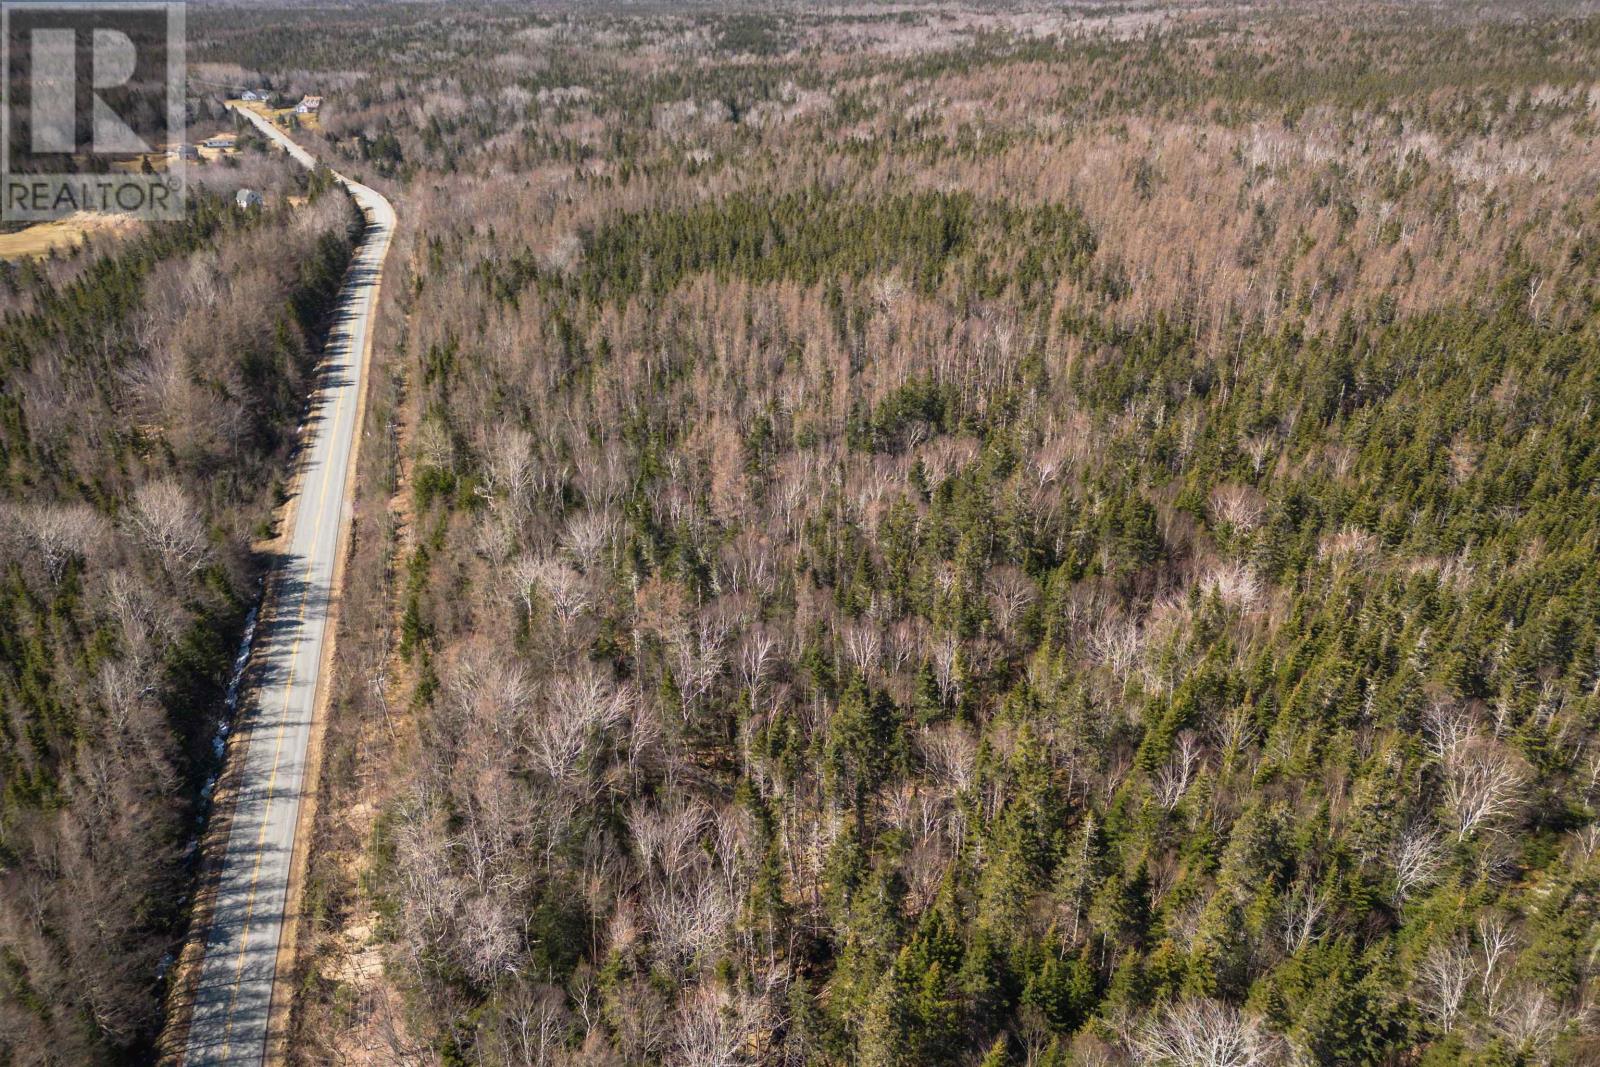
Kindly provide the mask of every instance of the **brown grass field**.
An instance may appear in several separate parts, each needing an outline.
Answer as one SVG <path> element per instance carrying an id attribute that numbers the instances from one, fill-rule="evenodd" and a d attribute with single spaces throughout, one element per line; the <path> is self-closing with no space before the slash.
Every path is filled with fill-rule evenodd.
<path id="1" fill-rule="evenodd" d="M 294 115 L 294 107 L 273 109 L 259 102 L 248 102 L 237 99 L 227 100 L 228 106 L 244 109 L 249 109 L 278 123 L 286 116 Z M 309 130 L 319 130 L 321 126 L 319 114 L 311 114 L 294 116 L 302 127 Z"/>
<path id="2" fill-rule="evenodd" d="M 11 260 L 46 256 L 54 250 L 66 251 L 78 246 L 88 237 L 123 236 L 136 230 L 139 225 L 137 220 L 124 216 L 79 212 L 66 218 L 49 222 L 36 224 L 12 233 L 0 234 L 0 259 Z"/>

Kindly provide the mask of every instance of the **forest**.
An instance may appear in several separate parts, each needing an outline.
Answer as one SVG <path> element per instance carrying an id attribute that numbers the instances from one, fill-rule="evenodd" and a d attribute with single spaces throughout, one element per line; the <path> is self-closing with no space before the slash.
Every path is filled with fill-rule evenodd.
<path id="1" fill-rule="evenodd" d="M 328 95 L 319 149 L 396 192 L 404 281 L 386 296 L 322 788 L 290 1045 L 297 1062 L 418 1064 L 1541 1065 L 1594 1063 L 1600 924 L 1600 388 L 1596 146 L 1600 20 L 1556 7 L 1289 3 L 1240 9 L 1142 4 L 1018 5 L 813 6 L 352 8 L 210 27 L 214 68 Z"/>
<path id="2" fill-rule="evenodd" d="M 216 66 L 339 94 L 322 118 L 322 149 L 398 190 L 406 281 L 388 297 L 361 481 L 350 595 L 308 892 L 290 1053 L 301 1062 L 448 1064 L 1516 1065 L 1593 1063 L 1600 920 L 1600 532 L 1595 139 L 1600 21 L 1556 8 L 1289 4 L 1228 12 L 1190 5 L 600 8 L 481 6 L 430 17 L 343 8 L 309 38 L 236 21 L 217 29 Z"/>
<path id="3" fill-rule="evenodd" d="M 291 1063 L 433 1067 L 801 1065 L 1024 1067 L 1547 1067 L 1600 1063 L 1600 79 L 1600 14 L 1574 4 L 1283 0 L 1276 3 L 466 3 L 194 7 L 189 18 L 191 76 L 326 99 L 306 146 L 393 200 L 400 220 L 382 298 L 288 1032 Z M 182 856 L 209 773 L 223 690 L 312 350 L 319 296 L 350 245 L 344 208 L 326 193 L 302 210 L 247 221 L 202 198 L 191 220 L 94 260 L 6 274 L 3 592 L 0 1062 L 138 1062 L 156 1022 L 157 971 L 188 885 Z M 243 316 L 218 317 L 218 290 L 254 295 Z"/>
<path id="4" fill-rule="evenodd" d="M 315 375 L 315 357 L 361 218 L 326 178 L 290 180 L 281 167 L 261 164 L 196 183 L 186 217 L 96 246 L 0 267 L 0 724 L 0 1063 L 150 1062 L 162 1019 L 163 977 L 187 925 L 196 843 L 220 760 L 235 657 L 256 605 L 276 505 L 281 502 L 296 428 Z M 242 179 L 273 182 L 267 212 L 239 211 L 229 187 Z"/>

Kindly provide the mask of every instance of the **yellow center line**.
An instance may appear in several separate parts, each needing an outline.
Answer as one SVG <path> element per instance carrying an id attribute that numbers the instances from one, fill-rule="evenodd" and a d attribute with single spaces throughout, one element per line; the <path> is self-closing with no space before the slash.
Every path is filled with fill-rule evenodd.
<path id="1" fill-rule="evenodd" d="M 221 1053 L 225 1058 L 230 1050 L 235 1007 L 245 965 L 261 868 L 264 857 L 263 847 L 270 824 L 270 808 L 274 796 L 288 720 L 288 712 L 295 672 L 295 661 L 301 640 L 305 615 L 312 584 L 311 577 L 314 565 L 308 553 L 308 560 L 304 571 L 305 582 L 296 619 L 297 633 L 289 651 L 289 664 L 284 687 L 284 699 L 258 835 L 235 973 L 230 989 Z M 324 460 L 323 480 L 316 509 L 317 516 L 322 513 L 330 481 L 329 474 L 339 420 L 348 389 L 340 389 L 329 428 L 328 453 Z M 345 333 L 345 349 L 349 365 L 359 371 L 359 358 L 353 349 L 354 330 L 346 328 Z M 362 303 L 361 320 L 370 320 L 376 294 L 370 285 Z M 358 260 L 374 260 L 378 249 L 373 244 L 356 255 Z M 348 477 L 348 471 L 343 471 L 340 488 Z M 383 245 L 387 246 L 387 233 L 382 233 Z M 377 211 L 372 211 L 376 223 Z M 335 537 L 335 552 L 339 549 Z"/>
<path id="2" fill-rule="evenodd" d="M 252 871 L 246 911 L 238 953 L 238 962 L 230 990 L 221 1055 L 225 1057 L 231 1049 L 231 1032 L 234 1020 L 234 1010 L 245 964 L 260 870 L 264 857 L 263 846 L 270 824 L 270 806 L 274 796 L 288 720 L 288 711 L 294 679 L 295 661 L 301 639 L 301 631 L 312 586 L 311 577 L 314 565 L 309 548 L 299 611 L 296 618 L 297 633 L 289 652 L 289 665 L 284 687 L 284 697 L 274 755 L 261 817 L 261 826 L 255 845 L 256 856 Z M 333 457 L 335 434 L 347 389 L 340 389 L 329 428 L 328 453 L 324 460 L 323 481 L 315 514 L 321 515 L 330 480 L 329 467 Z M 346 336 L 346 350 L 350 348 L 350 337 Z"/>

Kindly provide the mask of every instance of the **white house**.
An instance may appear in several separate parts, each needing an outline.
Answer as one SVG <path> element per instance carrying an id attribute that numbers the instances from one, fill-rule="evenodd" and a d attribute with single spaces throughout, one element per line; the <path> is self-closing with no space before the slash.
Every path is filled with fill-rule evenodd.
<path id="1" fill-rule="evenodd" d="M 268 94 L 264 92 L 251 89 L 246 89 L 241 95 L 242 100 L 248 102 L 265 102 L 268 98 Z"/>
<path id="2" fill-rule="evenodd" d="M 259 209 L 262 205 L 263 199 L 259 192 L 248 188 L 240 188 L 236 194 L 236 206 L 241 210 Z"/>
<path id="3" fill-rule="evenodd" d="M 318 112 L 323 102 L 323 98 L 319 96 L 307 95 L 295 106 L 294 111 L 298 114 L 313 114 Z"/>

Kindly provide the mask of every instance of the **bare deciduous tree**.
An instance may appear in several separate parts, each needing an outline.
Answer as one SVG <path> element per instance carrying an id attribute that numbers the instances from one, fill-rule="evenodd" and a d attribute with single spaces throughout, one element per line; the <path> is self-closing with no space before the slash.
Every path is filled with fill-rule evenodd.
<path id="1" fill-rule="evenodd" d="M 1280 922 L 1284 949 L 1292 955 L 1320 938 L 1320 927 L 1328 906 L 1326 894 L 1314 884 L 1304 883 L 1288 895 Z"/>
<path id="2" fill-rule="evenodd" d="M 581 571 L 588 574 L 599 564 L 602 554 L 615 536 L 616 522 L 615 517 L 605 511 L 585 510 L 572 515 L 568 521 L 561 541 Z"/>
<path id="3" fill-rule="evenodd" d="M 581 575 L 561 561 L 524 554 L 512 562 L 510 572 L 516 594 L 530 619 L 536 610 L 541 596 L 545 598 L 559 623 L 567 627 L 590 607 L 590 596 Z"/>
<path id="4" fill-rule="evenodd" d="M 1140 628 L 1135 620 L 1124 619 L 1120 620 L 1106 620 L 1094 629 L 1089 638 L 1089 649 L 1095 659 L 1118 677 L 1127 677 L 1136 665 L 1143 643 Z"/>
<path id="5" fill-rule="evenodd" d="M 1477 968 L 1472 954 L 1459 938 L 1448 943 L 1433 946 L 1424 957 L 1417 971 L 1415 986 L 1419 1009 L 1445 1033 L 1452 1032 L 1471 986 Z"/>
<path id="6" fill-rule="evenodd" d="M 1462 706 L 1440 703 L 1431 707 L 1426 718 L 1428 748 L 1440 765 L 1443 778 L 1444 805 L 1458 840 L 1463 840 L 1480 829 L 1493 829 L 1522 809 L 1527 772 L 1524 763 L 1500 741 L 1481 735 L 1470 711 Z"/>
<path id="7" fill-rule="evenodd" d="M 932 657 L 936 683 L 939 689 L 941 700 L 948 704 L 959 698 L 960 679 L 959 670 L 961 645 L 959 639 L 951 635 L 947 635 L 934 644 Z"/>
<path id="8" fill-rule="evenodd" d="M 740 648 L 739 663 L 739 674 L 746 691 L 748 704 L 752 712 L 757 709 L 761 686 L 773 668 L 776 661 L 775 651 L 777 643 L 775 639 L 765 628 L 757 627 L 747 632 Z"/>
<path id="9" fill-rule="evenodd" d="M 205 528 L 189 496 L 174 479 L 164 478 L 143 484 L 136 490 L 132 516 L 133 529 L 142 542 L 155 553 L 168 574 L 191 575 L 209 563 L 210 551 Z"/>
<path id="10" fill-rule="evenodd" d="M 1498 742 L 1483 738 L 1473 738 L 1454 752 L 1445 766 L 1445 801 L 1458 839 L 1465 839 L 1481 829 L 1494 828 L 1520 811 L 1525 799 L 1526 770 L 1520 759 Z"/>
<path id="11" fill-rule="evenodd" d="M 526 513 L 532 494 L 537 463 L 533 435 L 521 427 L 499 428 L 488 434 L 485 468 L 486 488 L 490 493 L 503 496 L 515 522 Z"/>
<path id="12" fill-rule="evenodd" d="M 1401 831 L 1393 850 L 1393 860 L 1395 884 L 1393 899 L 1397 906 L 1403 904 L 1415 890 L 1430 885 L 1444 861 L 1443 847 L 1436 834 L 1425 826 L 1413 825 Z"/>
<path id="13" fill-rule="evenodd" d="M 502 1057 L 504 1067 L 549 1067 L 560 1062 L 572 1024 L 562 991 L 558 987 L 517 982 L 500 1004 Z"/>
<path id="14" fill-rule="evenodd" d="M 1267 460 L 1277 452 L 1277 443 L 1269 436 L 1256 436 L 1246 440 L 1243 446 L 1243 450 L 1250 460 L 1252 471 L 1258 476 L 1262 474 L 1266 467 Z"/>
<path id="15" fill-rule="evenodd" d="M 1510 990 L 1493 1010 L 1491 1018 L 1493 1027 L 1516 1053 L 1530 1063 L 1544 1065 L 1552 1064 L 1557 1040 L 1572 1022 L 1573 1014 L 1557 998 L 1541 987 L 1525 983 Z"/>
<path id="16" fill-rule="evenodd" d="M 853 623 L 845 626 L 843 633 L 843 640 L 846 653 L 850 661 L 863 676 L 867 676 L 876 668 L 883 643 L 881 631 L 874 625 Z"/>
<path id="17" fill-rule="evenodd" d="M 1501 964 L 1517 944 L 1517 935 L 1504 915 L 1496 913 L 1479 916 L 1476 925 L 1482 962 L 1479 995 L 1484 1004 L 1492 1011 L 1498 999 L 1498 994 L 1505 977 Z"/>
<path id="18" fill-rule="evenodd" d="M 662 962 L 679 969 L 701 955 L 708 956 L 725 947 L 737 910 L 735 900 L 729 896 L 721 884 L 701 870 L 686 878 L 680 877 L 676 886 L 659 883 L 650 884 L 644 892 L 644 910 L 647 923 L 654 936 L 655 950 Z"/>
<path id="19" fill-rule="evenodd" d="M 761 998 L 702 984 L 686 1000 L 675 1020 L 672 1063 L 686 1067 L 738 1067 L 755 1062 L 755 1037 L 769 1026 L 765 1004 Z"/>
<path id="20" fill-rule="evenodd" d="M 1214 595 L 1226 606 L 1242 612 L 1248 612 L 1256 608 L 1262 597 L 1262 587 L 1260 579 L 1251 568 L 1241 563 L 1234 562 L 1219 565 L 1207 572 L 1201 583 L 1202 590 L 1208 595 Z"/>
<path id="21" fill-rule="evenodd" d="M 104 538 L 105 522 L 90 506 L 82 504 L 43 504 L 28 506 L 11 506 L 6 509 L 6 519 L 38 557 L 50 582 L 57 585 L 61 582 L 68 564 L 74 559 L 82 559 Z"/>
<path id="22" fill-rule="evenodd" d="M 460 932 L 461 966 L 474 981 L 487 985 L 512 970 L 519 947 L 516 928 L 510 906 L 493 895 L 480 895 L 469 898 L 466 902 L 459 926 Z"/>
<path id="23" fill-rule="evenodd" d="M 1018 567 L 1000 567 L 990 573 L 987 584 L 993 617 L 1002 634 L 1008 637 L 1012 635 L 1017 622 L 1035 599 L 1036 593 L 1035 583 Z"/>
<path id="24" fill-rule="evenodd" d="M 1260 523 L 1265 514 L 1266 506 L 1265 498 L 1257 491 L 1247 486 L 1233 485 L 1222 485 L 1213 490 L 1209 499 L 1211 513 L 1217 522 L 1226 524 L 1239 531 L 1247 533 L 1255 529 Z"/>
<path id="25" fill-rule="evenodd" d="M 1176 749 L 1168 763 L 1157 775 L 1154 785 L 1158 801 L 1167 811 L 1175 808 L 1187 791 L 1202 763 L 1203 749 L 1197 734 L 1191 730 L 1182 730 L 1177 737 Z"/>
<path id="26" fill-rule="evenodd" d="M 618 689 L 593 666 L 585 664 L 555 678 L 547 687 L 544 713 L 530 728 L 525 748 L 536 767 L 560 788 L 576 788 L 586 797 L 593 786 L 581 772 L 585 754 L 595 755 L 594 749 L 603 739 L 616 733 L 625 721 L 630 701 L 627 691 Z"/>
<path id="27" fill-rule="evenodd" d="M 1219 1001 L 1195 998 L 1182 1000 L 1158 1008 L 1135 1029 L 1129 1042 L 1136 1062 L 1164 1067 L 1262 1067 L 1283 1062 L 1285 1058 L 1283 1043 L 1264 1028 L 1260 1022 Z"/>

